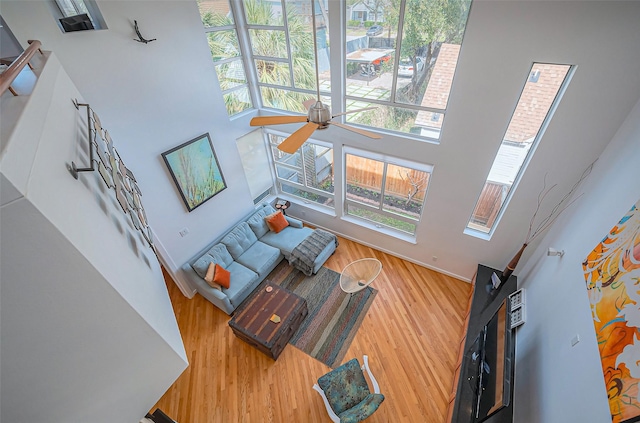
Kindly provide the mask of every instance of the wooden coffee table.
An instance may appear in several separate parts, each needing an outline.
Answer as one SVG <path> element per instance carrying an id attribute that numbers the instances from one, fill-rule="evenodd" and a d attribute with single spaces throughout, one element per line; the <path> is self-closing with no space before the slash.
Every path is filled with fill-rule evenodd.
<path id="1" fill-rule="evenodd" d="M 306 301 L 298 295 L 267 281 L 259 286 L 244 303 L 240 305 L 229 322 L 229 325 L 237 337 L 253 346 L 275 360 L 281 353 L 308 313 Z M 274 314 L 280 318 L 279 324 L 271 320 Z M 271 288 L 270 293 L 266 290 Z"/>

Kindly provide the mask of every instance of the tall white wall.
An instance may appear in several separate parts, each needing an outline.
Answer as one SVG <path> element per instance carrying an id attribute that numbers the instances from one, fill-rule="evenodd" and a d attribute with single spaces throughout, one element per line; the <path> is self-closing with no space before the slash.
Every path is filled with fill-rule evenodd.
<path id="1" fill-rule="evenodd" d="M 572 211 L 560 217 L 543 240 L 519 275 L 519 285 L 526 289 L 526 322 L 517 332 L 515 403 L 515 421 L 532 423 L 577 422 L 605 422 L 610 420 L 607 396 L 582 266 L 583 260 L 640 198 L 640 102 L 638 102 L 595 165 L 591 174 L 577 193 L 585 192 L 572 207 Z M 545 256 L 548 247 L 566 250 L 562 258 Z M 581 341 L 572 348 L 571 339 L 577 334 Z"/>
<path id="2" fill-rule="evenodd" d="M 76 181 L 66 169 L 72 160 L 80 167 L 88 166 L 85 109 L 76 110 L 71 99 L 84 100 L 55 56 L 51 54 L 38 72 L 40 76 L 30 96 L 13 98 L 10 94 L 2 98 L 3 147 L 0 152 L 2 201 L 0 210 L 1 270 L 0 326 L 2 341 L 0 348 L 1 396 L 0 420 L 10 422 L 57 421 L 136 422 L 145 414 L 187 366 L 187 359 L 159 264 L 153 252 L 145 243 L 115 199 L 114 191 L 106 188 L 97 172 L 83 173 Z M 6 112 L 17 107 L 21 115 Z"/>
<path id="3" fill-rule="evenodd" d="M 619 1 L 496 1 L 478 0 L 473 3 L 439 146 L 386 135 L 382 140 L 365 139 L 335 128 L 315 132 L 314 137 L 334 143 L 336 169 L 342 169 L 341 149 L 344 144 L 435 165 L 416 243 L 401 241 L 298 204 L 291 207 L 291 214 L 359 241 L 464 278 L 471 278 L 479 262 L 502 269 L 523 241 L 545 172 L 549 182 L 559 184 L 544 207 L 548 208 L 569 189 L 588 164 L 600 154 L 640 95 L 640 31 L 636 30 L 640 14 L 640 2 Z M 82 93 L 100 115 L 116 141 L 125 160 L 138 177 L 150 218 L 170 271 L 174 270 L 253 208 L 235 142 L 238 137 L 250 131 L 248 115 L 230 121 L 226 114 L 195 1 L 189 0 L 166 1 L 97 1 L 109 30 L 61 34 L 44 1 L 3 1 L 2 14 L 21 43 L 32 37 L 42 40 L 46 49 L 54 50 Z M 488 242 L 462 233 L 486 178 L 533 61 L 578 65 L 577 71 L 493 238 Z M 209 131 L 229 188 L 192 212 L 187 213 L 160 153 Z M 137 19 L 144 36 L 158 40 L 146 45 L 134 42 L 133 20 Z M 183 238 L 177 233 L 186 226 L 191 233 Z"/>

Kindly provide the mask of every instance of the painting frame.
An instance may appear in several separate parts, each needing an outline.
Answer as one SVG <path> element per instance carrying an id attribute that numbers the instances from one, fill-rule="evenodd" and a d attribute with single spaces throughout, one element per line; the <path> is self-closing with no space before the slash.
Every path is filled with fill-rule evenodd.
<path id="1" fill-rule="evenodd" d="M 171 174 L 173 180 L 188 211 L 192 211 L 224 190 L 227 186 L 214 149 L 209 133 L 205 133 L 162 153 L 163 159 Z"/>

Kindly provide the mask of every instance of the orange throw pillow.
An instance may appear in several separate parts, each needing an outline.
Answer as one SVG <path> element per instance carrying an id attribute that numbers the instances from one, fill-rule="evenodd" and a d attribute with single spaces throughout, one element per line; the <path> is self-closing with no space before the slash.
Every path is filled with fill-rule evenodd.
<path id="1" fill-rule="evenodd" d="M 271 214 L 264 218 L 270 230 L 276 233 L 278 233 L 288 226 L 290 225 L 284 216 L 281 211 Z"/>
<path id="2" fill-rule="evenodd" d="M 213 282 L 218 284 L 224 288 L 229 289 L 230 285 L 230 272 L 222 267 L 218 264 L 216 264 L 215 267 Z"/>
<path id="3" fill-rule="evenodd" d="M 215 272 L 215 268 L 216 264 L 212 262 L 210 262 L 204 280 L 213 288 L 219 290 L 221 290 L 221 286 L 213 281 Z"/>

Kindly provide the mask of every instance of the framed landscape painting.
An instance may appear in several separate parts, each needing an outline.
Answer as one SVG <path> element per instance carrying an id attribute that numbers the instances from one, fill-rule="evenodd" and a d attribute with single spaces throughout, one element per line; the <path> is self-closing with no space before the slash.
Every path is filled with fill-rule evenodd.
<path id="1" fill-rule="evenodd" d="M 606 387 L 611 415 L 614 423 L 640 422 L 640 200 L 620 220 L 588 256 L 583 263 L 583 267 Z"/>
<path id="2" fill-rule="evenodd" d="M 172 175 L 174 181 L 189 212 L 202 204 L 226 188 L 226 184 L 223 176 L 208 133 L 200 136 L 163 153 L 163 158 Z"/>

